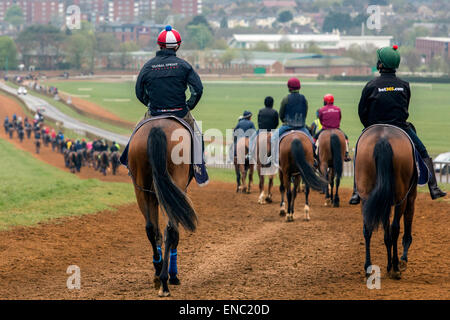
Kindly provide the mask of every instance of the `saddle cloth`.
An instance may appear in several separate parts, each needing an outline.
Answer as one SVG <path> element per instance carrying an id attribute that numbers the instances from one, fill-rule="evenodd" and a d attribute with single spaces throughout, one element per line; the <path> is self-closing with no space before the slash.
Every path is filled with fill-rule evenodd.
<path id="1" fill-rule="evenodd" d="M 136 132 L 145 124 L 151 121 L 163 119 L 172 119 L 182 124 L 189 132 L 191 136 L 193 143 L 191 150 L 191 158 L 191 162 L 195 164 L 202 164 L 202 144 L 201 137 L 199 138 L 196 137 L 192 129 L 186 121 L 180 118 L 173 115 L 160 115 L 162 116 L 157 116 L 149 118 L 144 119 L 139 122 L 135 128 L 120 158 L 120 163 L 128 168 L 128 154 L 129 144 Z M 199 152 L 199 157 L 197 156 Z"/>
<path id="2" fill-rule="evenodd" d="M 357 141 L 355 149 L 355 159 L 356 157 L 358 144 L 361 137 L 367 130 L 373 127 L 378 126 L 393 127 L 399 130 L 407 137 L 411 144 L 413 151 L 413 155 L 415 160 L 417 173 L 418 175 L 418 180 L 417 184 L 420 186 L 427 184 L 431 176 L 431 173 L 418 152 L 413 142 L 407 133 L 402 129 L 396 126 L 388 124 L 374 124 L 364 129 L 361 134 Z"/>

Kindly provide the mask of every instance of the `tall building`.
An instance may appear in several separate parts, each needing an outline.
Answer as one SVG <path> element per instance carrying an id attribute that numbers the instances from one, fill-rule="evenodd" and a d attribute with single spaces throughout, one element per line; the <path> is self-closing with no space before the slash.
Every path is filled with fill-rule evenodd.
<path id="1" fill-rule="evenodd" d="M 108 0 L 107 9 L 107 21 L 112 22 L 131 22 L 141 20 L 147 20 L 153 18 L 156 8 L 156 0 Z"/>
<path id="2" fill-rule="evenodd" d="M 193 16 L 200 15 L 202 12 L 202 0 L 172 0 L 172 8 L 174 13 L 181 14 L 185 16 Z"/>
<path id="3" fill-rule="evenodd" d="M 47 24 L 52 21 L 57 20 L 61 21 L 64 19 L 65 9 L 65 0 L 2 0 L 0 3 L 0 21 L 4 20 L 6 12 L 11 6 L 15 5 L 19 6 L 22 10 L 24 16 L 24 20 L 26 24 Z"/>
<path id="4" fill-rule="evenodd" d="M 81 15 L 81 19 L 86 20 L 93 23 L 103 23 L 106 19 L 107 0 L 72 0 L 71 3 L 67 1 L 67 7 L 71 4 L 76 5 L 80 7 Z"/>

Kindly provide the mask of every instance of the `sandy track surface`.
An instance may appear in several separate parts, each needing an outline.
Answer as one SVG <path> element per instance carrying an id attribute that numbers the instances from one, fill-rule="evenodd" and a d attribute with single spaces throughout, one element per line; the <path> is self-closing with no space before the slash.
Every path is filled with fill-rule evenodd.
<path id="1" fill-rule="evenodd" d="M 390 280 L 385 273 L 386 258 L 382 231 L 375 232 L 372 242 L 372 262 L 382 267 L 381 290 L 369 290 L 366 286 L 363 269 L 364 247 L 360 206 L 350 206 L 344 200 L 350 197 L 351 190 L 342 189 L 341 198 L 343 203 L 341 208 L 325 208 L 323 196 L 314 192 L 311 196 L 311 222 L 302 221 L 304 195 L 300 194 L 296 202 L 296 221 L 287 224 L 278 214 L 279 193 L 275 191 L 274 204 L 257 205 L 257 192 L 249 195 L 235 194 L 235 185 L 215 182 L 204 188 L 199 188 L 193 183 L 189 193 L 199 217 L 199 226 L 195 234 L 181 231 L 179 249 L 179 275 L 182 282 L 181 286 L 171 286 L 172 296 L 168 299 L 450 299 L 450 231 L 449 198 L 439 201 L 431 201 L 428 194 L 420 193 L 416 202 L 416 213 L 413 228 L 413 241 L 410 251 L 408 268 L 400 280 Z M 19 227 L 0 233 L 0 299 L 159 299 L 152 283 L 153 271 L 151 247 L 146 237 L 143 217 L 134 203 L 109 211 L 78 217 L 60 219 L 33 227 Z M 81 290 L 68 290 L 66 286 L 68 276 L 66 272 L 68 265 L 78 265 L 81 270 Z M 54 165 L 63 165 L 62 159 L 53 160 L 60 156 L 44 149 L 38 158 Z M 11 114 L 14 101 L 0 96 L 0 117 L 4 117 L 5 110 Z M 115 179 L 119 181 L 130 181 L 123 170 Z M 21 145 L 14 141 L 18 147 L 28 151 L 27 142 Z M 94 172 L 86 174 L 93 177 Z"/>

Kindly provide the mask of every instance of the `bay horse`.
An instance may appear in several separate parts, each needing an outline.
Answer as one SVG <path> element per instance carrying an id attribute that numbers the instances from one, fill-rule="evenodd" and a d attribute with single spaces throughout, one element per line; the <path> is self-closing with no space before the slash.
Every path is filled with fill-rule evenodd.
<path id="1" fill-rule="evenodd" d="M 111 153 L 110 158 L 112 169 L 112 174 L 115 175 L 116 175 L 117 169 L 119 167 L 120 163 L 119 159 L 120 157 L 119 153 L 116 151 L 115 151 Z"/>
<path id="2" fill-rule="evenodd" d="M 98 156 L 98 163 L 97 167 L 100 172 L 103 173 L 104 176 L 106 176 L 107 170 L 109 167 L 109 159 L 108 152 L 106 151 L 102 151 Z"/>
<path id="3" fill-rule="evenodd" d="M 418 175 L 413 152 L 413 147 L 406 133 L 395 127 L 387 125 L 376 125 L 364 130 L 357 144 L 357 153 L 355 159 L 355 181 L 357 190 L 361 198 L 361 208 L 363 216 L 363 232 L 365 240 L 366 254 L 364 268 L 367 276 L 369 276 L 368 269 L 371 265 L 370 246 L 370 241 L 373 230 L 382 222 L 384 233 L 384 242 L 387 249 L 387 270 L 390 277 L 394 279 L 401 279 L 401 271 L 406 271 L 408 250 L 412 241 L 411 232 L 417 188 Z M 403 247 L 403 254 L 399 262 L 397 251 L 397 244 L 400 228 L 400 220 L 402 216 L 404 224 Z M 394 206 L 394 216 L 391 226 L 390 223 L 391 206 Z"/>
<path id="4" fill-rule="evenodd" d="M 74 151 L 69 151 L 67 155 L 68 167 L 69 168 L 71 173 L 75 173 L 77 170 L 78 165 L 77 164 L 77 153 Z"/>
<path id="5" fill-rule="evenodd" d="M 192 140 L 188 131 L 181 123 L 170 119 L 156 119 L 145 123 L 138 129 L 130 141 L 128 155 L 128 166 L 134 185 L 137 202 L 146 222 L 146 232 L 153 250 L 153 263 L 155 270 L 154 283 L 160 297 L 165 297 L 170 295 L 168 283 L 175 285 L 180 284 L 177 274 L 177 248 L 179 240 L 179 234 L 178 225 L 180 224 L 188 231 L 195 231 L 197 223 L 197 216 L 186 194 L 187 188 L 192 177 L 192 171 L 189 163 L 183 162 L 175 164 L 171 156 L 174 148 L 182 147 L 178 154 L 184 158 L 190 159 Z M 159 206 L 169 219 L 164 234 L 165 241 L 164 256 L 161 249 L 162 237 L 159 228 Z M 181 141 L 171 141 L 171 135 L 176 130 L 184 133 Z"/>
<path id="6" fill-rule="evenodd" d="M 329 187 L 326 188 L 325 200 L 326 198 L 325 206 L 332 205 L 339 208 L 340 202 L 338 191 L 343 171 L 343 162 L 345 155 L 346 148 L 345 135 L 340 129 L 328 129 L 321 132 L 318 139 L 319 149 L 319 166 L 321 174 L 328 180 Z M 333 195 L 334 181 L 336 181 L 336 190 L 335 195 Z"/>
<path id="7" fill-rule="evenodd" d="M 249 160 L 249 137 L 239 137 L 236 143 L 236 156 L 234 156 L 234 165 L 236 174 L 237 188 L 236 192 L 240 192 L 250 194 L 251 190 L 251 185 L 253 181 L 253 175 L 255 164 Z M 246 187 L 247 173 L 248 175 L 248 183 Z M 244 152 L 240 151 L 243 150 Z"/>
<path id="8" fill-rule="evenodd" d="M 280 212 L 280 216 L 286 215 L 286 222 L 290 222 L 294 220 L 294 204 L 297 193 L 299 190 L 300 178 L 305 182 L 305 203 L 304 212 L 306 221 L 310 221 L 309 193 L 311 188 L 318 191 L 324 190 L 327 186 L 327 182 L 316 174 L 313 167 L 314 163 L 313 146 L 309 138 L 303 133 L 298 131 L 294 131 L 283 138 L 280 143 L 279 148 L 279 163 L 280 191 L 281 195 Z M 285 191 L 287 198 L 288 204 L 287 213 L 284 199 Z M 291 183 L 293 183 L 293 189 L 291 189 Z"/>
<path id="9" fill-rule="evenodd" d="M 267 155 L 267 157 L 270 157 L 271 147 L 271 132 L 260 132 L 257 137 L 256 142 L 257 143 L 256 148 L 257 171 L 259 178 L 259 190 L 260 194 L 258 199 L 258 203 L 261 204 L 272 203 L 272 191 L 271 193 L 276 172 L 273 174 L 268 175 L 268 192 L 266 197 L 264 188 L 265 180 L 265 176 L 262 171 L 266 168 L 266 164 L 262 164 L 262 161 L 260 151 L 260 146 L 263 146 L 265 144 Z"/>

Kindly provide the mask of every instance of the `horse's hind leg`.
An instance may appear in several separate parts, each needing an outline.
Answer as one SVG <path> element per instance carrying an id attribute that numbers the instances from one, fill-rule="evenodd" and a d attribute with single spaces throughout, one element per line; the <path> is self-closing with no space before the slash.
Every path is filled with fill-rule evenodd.
<path id="1" fill-rule="evenodd" d="M 264 175 L 261 174 L 261 167 L 259 164 L 257 170 L 258 171 L 259 181 L 259 192 L 260 194 L 258 199 L 258 203 L 260 204 L 264 204 L 266 203 L 264 191 L 264 187 L 265 179 Z"/>
<path id="2" fill-rule="evenodd" d="M 249 176 L 247 192 L 249 195 L 251 192 L 251 186 L 253 182 L 254 166 L 254 164 L 250 164 L 249 167 Z"/>
<path id="3" fill-rule="evenodd" d="M 169 257 L 172 252 L 176 253 L 176 249 L 178 244 L 179 236 L 178 229 L 169 222 L 166 227 L 165 232 L 165 241 L 164 256 L 163 261 L 162 270 L 160 275 L 161 287 L 158 294 L 161 297 L 166 297 L 170 295 L 170 292 L 168 287 L 169 265 Z M 172 275 L 171 276 L 171 281 L 175 284 L 180 284 L 177 277 L 176 258 L 175 259 L 175 267 L 171 268 Z"/>
<path id="4" fill-rule="evenodd" d="M 140 191 L 143 195 L 145 202 L 141 208 L 141 210 L 144 209 L 144 215 L 146 219 L 146 233 L 149 240 L 151 244 L 153 252 L 153 263 L 155 271 L 154 282 L 156 290 L 160 288 L 160 281 L 159 276 L 161 272 L 163 263 L 162 262 L 161 239 L 161 235 L 159 229 L 158 220 L 158 203 L 155 195 L 146 194 Z M 139 197 L 138 202 L 139 204 Z"/>
<path id="5" fill-rule="evenodd" d="M 269 178 L 268 187 L 268 194 L 265 200 L 266 202 L 271 203 L 272 203 L 272 193 L 271 191 L 273 186 L 274 176 L 270 176 Z"/>
<path id="6" fill-rule="evenodd" d="M 366 277 L 368 277 L 372 274 L 368 272 L 368 268 L 373 264 L 371 262 L 370 245 L 372 233 L 372 230 L 370 229 L 364 224 L 363 227 L 363 233 L 365 240 L 365 262 L 364 269 Z"/>
<path id="7" fill-rule="evenodd" d="M 400 220 L 403 213 L 406 207 L 406 203 L 404 203 L 395 207 L 395 211 L 393 221 L 390 227 L 391 242 L 393 247 L 392 260 L 392 267 L 390 277 L 396 279 L 400 279 L 401 277 L 399 267 L 399 263 L 397 247 L 397 243 L 399 235 L 400 229 Z"/>
<path id="8" fill-rule="evenodd" d="M 308 221 L 310 220 L 310 215 L 309 198 L 310 188 L 306 183 L 305 188 L 305 205 L 304 210 L 305 216 L 305 220 Z"/>
<path id="9" fill-rule="evenodd" d="M 239 166 L 238 164 L 235 164 L 235 169 L 236 177 L 237 187 L 236 192 L 239 192 L 240 190 L 240 182 L 241 176 Z"/>
<path id="10" fill-rule="evenodd" d="M 286 209 L 284 197 L 285 196 L 285 192 L 284 179 L 283 173 L 280 169 L 279 173 L 280 183 L 279 191 L 280 190 L 281 197 L 280 208 L 280 213 L 279 211 L 280 216 L 285 216 L 286 214 Z"/>
<path id="11" fill-rule="evenodd" d="M 286 177 L 285 181 L 284 182 L 284 187 L 286 191 L 288 206 L 286 218 L 286 222 L 290 222 L 293 221 L 293 196 L 291 188 L 291 181 L 290 177 Z"/>
<path id="12" fill-rule="evenodd" d="M 406 208 L 404 215 L 404 233 L 402 241 L 403 249 L 403 253 L 400 259 L 399 267 L 400 271 L 405 271 L 407 267 L 408 257 L 407 258 L 409 248 L 412 242 L 412 225 L 415 207 L 414 204 L 417 192 L 416 190 L 412 190 L 410 194 L 407 199 L 407 203 Z"/>
<path id="13" fill-rule="evenodd" d="M 339 207 L 340 205 L 340 199 L 338 194 L 338 190 L 340 185 L 340 179 L 337 175 L 336 177 L 336 188 L 333 204 L 334 207 Z"/>

